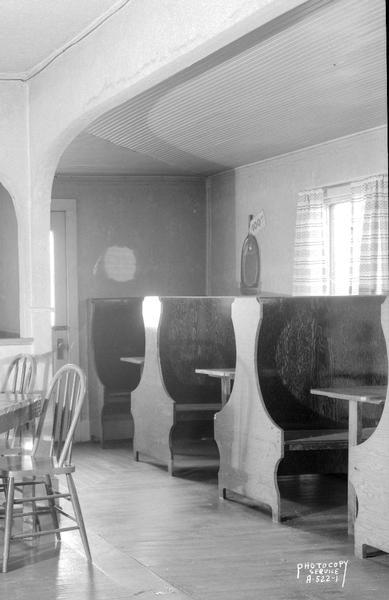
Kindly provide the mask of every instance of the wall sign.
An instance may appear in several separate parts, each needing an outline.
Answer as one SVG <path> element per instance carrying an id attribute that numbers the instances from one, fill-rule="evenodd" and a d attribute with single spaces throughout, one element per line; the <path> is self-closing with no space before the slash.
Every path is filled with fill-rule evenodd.
<path id="1" fill-rule="evenodd" d="M 249 231 L 254 235 L 259 231 L 264 228 L 266 224 L 265 219 L 264 211 L 262 209 L 258 214 L 252 217 L 250 222 Z"/>

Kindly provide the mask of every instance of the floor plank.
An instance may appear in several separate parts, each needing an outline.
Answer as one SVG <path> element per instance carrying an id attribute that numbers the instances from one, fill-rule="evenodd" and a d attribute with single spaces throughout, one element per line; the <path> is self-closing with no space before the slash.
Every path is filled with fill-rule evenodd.
<path id="1" fill-rule="evenodd" d="M 389 585 L 389 555 L 379 554 L 366 560 L 356 559 L 353 554 L 352 538 L 347 535 L 346 480 L 338 476 L 297 476 L 281 478 L 280 487 L 286 520 L 279 524 L 272 523 L 269 511 L 234 495 L 231 500 L 219 501 L 217 491 L 217 465 L 211 460 L 197 468 L 194 456 L 181 457 L 178 462 L 180 470 L 175 477 L 168 476 L 165 468 L 149 461 L 134 463 L 130 449 L 125 446 L 102 450 L 97 444 L 79 444 L 75 448 L 76 479 L 95 566 L 88 568 L 77 532 L 63 534 L 63 543 L 56 547 L 53 539 L 44 538 L 29 549 L 22 543 L 12 545 L 11 572 L 0 576 L 0 599 L 12 597 L 17 600 L 80 600 L 121 599 L 135 597 L 142 600 L 159 597 L 175 600 L 257 600 L 264 598 L 271 600 L 324 600 L 330 598 L 387 600 Z M 348 561 L 345 582 L 306 583 L 306 572 L 297 580 L 297 563 L 341 561 Z"/>

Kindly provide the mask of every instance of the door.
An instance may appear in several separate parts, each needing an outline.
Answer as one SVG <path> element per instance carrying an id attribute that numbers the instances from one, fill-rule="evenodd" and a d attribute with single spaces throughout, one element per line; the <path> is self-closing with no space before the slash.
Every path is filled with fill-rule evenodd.
<path id="1" fill-rule="evenodd" d="M 51 257 L 51 286 L 52 330 L 53 374 L 64 364 L 69 363 L 79 364 L 79 338 L 77 260 L 77 225 L 76 204 L 75 200 L 69 199 L 63 200 L 53 199 L 51 207 L 51 230 L 50 235 Z M 89 439 L 89 424 L 87 406 L 87 402 L 85 402 L 75 436 L 75 440 L 82 441 Z"/>
<path id="2" fill-rule="evenodd" d="M 77 271 L 77 238 L 76 215 L 76 204 L 74 200 L 61 200 L 53 199 L 51 210 L 51 230 L 50 234 L 51 256 L 51 295 L 52 317 L 53 369 L 54 374 L 63 365 L 69 362 L 79 364 L 78 333 L 78 294 Z"/>

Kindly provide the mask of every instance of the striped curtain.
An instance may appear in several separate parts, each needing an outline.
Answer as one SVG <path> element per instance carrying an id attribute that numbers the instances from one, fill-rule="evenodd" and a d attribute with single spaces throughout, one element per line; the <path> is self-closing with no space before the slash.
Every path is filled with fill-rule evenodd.
<path id="1" fill-rule="evenodd" d="M 351 185 L 352 201 L 364 201 L 364 211 L 362 229 L 362 237 L 360 243 L 359 269 L 359 294 L 382 294 L 389 293 L 389 268 L 388 245 L 388 183 L 386 175 L 380 175 Z"/>
<path id="2" fill-rule="evenodd" d="M 363 195 L 361 186 L 356 187 L 352 183 L 350 188 L 351 210 L 350 237 L 350 255 L 349 270 L 348 293 L 352 295 L 359 295 L 360 276 L 361 256 L 361 248 L 363 227 L 365 199 Z"/>
<path id="3" fill-rule="evenodd" d="M 323 188 L 300 193 L 298 198 L 297 207 L 294 265 L 293 295 L 320 295 L 329 294 L 329 249 L 328 212 L 325 205 Z"/>

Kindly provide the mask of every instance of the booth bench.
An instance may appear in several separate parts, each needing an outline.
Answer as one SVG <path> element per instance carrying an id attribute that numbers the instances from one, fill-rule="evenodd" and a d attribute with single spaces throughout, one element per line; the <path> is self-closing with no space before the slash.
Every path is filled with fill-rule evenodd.
<path id="1" fill-rule="evenodd" d="M 175 469 L 174 458 L 179 453 L 184 453 L 191 444 L 201 454 L 201 448 L 211 441 L 217 454 L 213 431 L 214 415 L 221 407 L 221 390 L 220 381 L 203 374 L 196 373 L 196 369 L 207 368 L 233 368 L 235 364 L 235 343 L 230 313 L 232 298 L 193 297 L 169 298 L 147 297 L 143 303 L 143 313 L 146 335 L 146 350 L 141 381 L 132 394 L 132 414 L 134 422 L 134 456 L 137 461 L 143 454 L 167 466 L 169 474 L 173 474 Z"/>
<path id="2" fill-rule="evenodd" d="M 215 438 L 220 452 L 219 495 L 223 498 L 231 491 L 270 507 L 275 523 L 281 520 L 281 502 L 277 479 L 278 475 L 294 473 L 347 473 L 348 427 L 348 406 L 309 394 L 311 388 L 346 384 L 381 384 L 386 382 L 387 368 L 385 345 L 379 320 L 380 308 L 383 298 L 292 298 L 278 299 L 242 297 L 235 299 L 232 305 L 232 318 L 236 337 L 237 359 L 234 388 L 227 404 L 215 417 Z M 363 440 L 371 434 L 382 413 L 382 406 L 369 406 L 364 417 Z"/>
<path id="3" fill-rule="evenodd" d="M 131 397 L 132 391 L 138 384 L 140 377 L 140 372 L 138 366 L 125 364 L 120 360 L 122 356 L 144 354 L 145 341 L 143 321 L 141 311 L 143 298 L 120 298 L 118 299 L 90 299 L 88 305 L 89 338 L 88 359 L 88 388 L 91 434 L 92 440 L 99 441 L 103 447 L 116 440 L 130 440 L 133 436 L 133 424 L 131 414 Z"/>
<path id="4" fill-rule="evenodd" d="M 371 546 L 376 549 L 389 553 L 389 398 L 389 393 L 387 388 L 383 413 L 376 429 L 369 439 L 359 445 L 355 444 L 350 448 L 349 467 L 349 478 L 355 489 L 358 501 L 358 509 L 354 529 L 354 542 L 355 554 L 362 559 L 368 555 L 368 547 Z M 386 340 L 387 360 L 389 348 L 389 298 L 385 299 L 381 312 L 382 329 Z"/>

